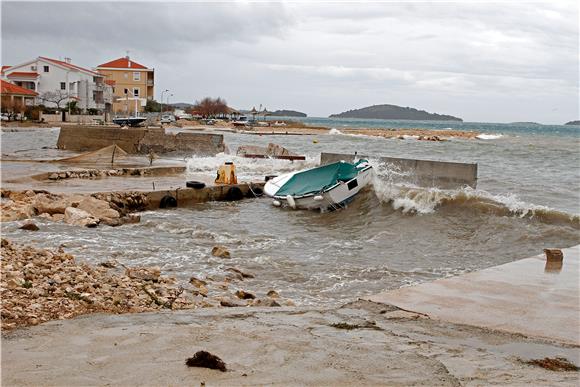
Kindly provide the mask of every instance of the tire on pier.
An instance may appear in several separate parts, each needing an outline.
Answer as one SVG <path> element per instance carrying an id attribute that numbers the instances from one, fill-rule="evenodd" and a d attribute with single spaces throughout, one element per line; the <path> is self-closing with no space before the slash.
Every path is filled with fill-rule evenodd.
<path id="1" fill-rule="evenodd" d="M 244 198 L 244 195 L 242 191 L 239 187 L 234 186 L 229 189 L 226 195 L 225 199 L 228 201 L 236 201 L 240 200 Z"/>
<path id="2" fill-rule="evenodd" d="M 173 208 L 177 207 L 177 199 L 170 195 L 165 195 L 161 200 L 159 206 L 159 208 L 163 209 L 168 208 Z"/>
<path id="3" fill-rule="evenodd" d="M 197 181 L 187 181 L 186 183 L 186 187 L 197 189 L 201 189 L 205 187 L 206 185 L 205 183 Z"/>

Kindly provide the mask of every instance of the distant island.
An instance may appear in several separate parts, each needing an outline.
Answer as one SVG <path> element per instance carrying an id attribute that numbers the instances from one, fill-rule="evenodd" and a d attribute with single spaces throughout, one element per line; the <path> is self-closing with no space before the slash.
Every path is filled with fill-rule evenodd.
<path id="1" fill-rule="evenodd" d="M 454 116 L 432 113 L 408 107 L 402 107 L 394 105 L 384 104 L 382 105 L 375 105 L 359 109 L 351 110 L 338 114 L 333 114 L 328 117 L 333 118 L 353 118 L 376 119 L 387 119 L 410 120 L 425 120 L 448 121 L 463 121 L 462 119 Z"/>
<path id="2" fill-rule="evenodd" d="M 564 124 L 566 125 L 576 125 L 580 126 L 580 120 L 574 120 L 576 121 L 571 121 Z"/>
<path id="3" fill-rule="evenodd" d="M 279 116 L 298 117 L 307 117 L 307 114 L 298 111 L 288 110 L 277 110 L 268 114 L 271 116 Z"/>

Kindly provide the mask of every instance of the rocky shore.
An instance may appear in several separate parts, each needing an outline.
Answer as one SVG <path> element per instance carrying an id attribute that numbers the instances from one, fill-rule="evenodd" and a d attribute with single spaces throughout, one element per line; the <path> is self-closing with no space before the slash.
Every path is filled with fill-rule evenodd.
<path id="1" fill-rule="evenodd" d="M 462 139 L 476 139 L 480 133 L 475 131 L 449 130 L 438 130 L 414 128 L 409 129 L 395 128 L 342 128 L 335 134 L 360 135 L 378 137 L 398 139 L 411 139 L 427 141 L 443 141 L 447 139 L 457 138 Z M 246 130 L 245 133 L 254 134 L 283 134 L 308 135 L 317 135 L 328 134 L 332 128 L 303 126 L 299 127 L 289 126 L 287 127 L 255 127 L 250 130 Z"/>
<path id="2" fill-rule="evenodd" d="M 128 267 L 113 261 L 105 261 L 96 266 L 78 262 L 61 248 L 54 250 L 41 249 L 15 244 L 6 239 L 2 239 L 1 305 L 2 331 L 39 324 L 51 320 L 62 320 L 89 313 L 132 313 L 167 309 L 171 310 L 210 307 L 281 306 L 293 306 L 292 301 L 282 299 L 275 290 L 271 290 L 261 298 L 251 292 L 240 288 L 239 283 L 253 276 L 234 267 L 226 268 L 228 274 L 219 279 L 205 277 L 197 272 L 187 283 L 180 283 L 175 278 L 162 275 L 159 267 Z"/>
<path id="3" fill-rule="evenodd" d="M 27 219 L 37 216 L 54 221 L 65 222 L 72 225 L 91 227 L 95 227 L 100 224 L 112 226 L 117 226 L 128 223 L 136 223 L 140 221 L 140 217 L 132 213 L 144 210 L 147 204 L 147 196 L 138 192 L 124 192 L 103 194 L 99 193 L 91 195 L 69 194 L 56 194 L 38 190 L 18 191 L 13 191 L 1 189 L 0 221 L 4 222 Z"/>

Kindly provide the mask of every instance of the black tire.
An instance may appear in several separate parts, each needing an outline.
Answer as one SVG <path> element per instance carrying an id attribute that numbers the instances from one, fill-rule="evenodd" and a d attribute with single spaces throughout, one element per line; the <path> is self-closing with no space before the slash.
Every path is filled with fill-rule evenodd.
<path id="1" fill-rule="evenodd" d="M 265 182 L 266 182 L 277 177 L 277 175 L 266 175 L 265 178 Z"/>
<path id="2" fill-rule="evenodd" d="M 226 195 L 226 200 L 229 201 L 235 201 L 240 200 L 244 198 L 244 195 L 242 191 L 239 187 L 231 187 L 228 191 Z"/>
<path id="3" fill-rule="evenodd" d="M 186 183 L 186 187 L 197 189 L 201 189 L 205 187 L 206 185 L 205 183 L 197 181 L 187 181 Z"/>
<path id="4" fill-rule="evenodd" d="M 167 195 L 163 197 L 160 202 L 159 208 L 163 209 L 168 208 L 173 208 L 177 207 L 177 199 L 170 195 Z"/>

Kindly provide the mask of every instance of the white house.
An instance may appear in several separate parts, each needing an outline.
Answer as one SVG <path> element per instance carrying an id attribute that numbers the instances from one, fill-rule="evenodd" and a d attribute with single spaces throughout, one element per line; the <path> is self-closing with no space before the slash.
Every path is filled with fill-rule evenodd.
<path id="1" fill-rule="evenodd" d="M 38 93 L 37 102 L 50 107 L 64 108 L 68 101 L 77 101 L 77 107 L 85 111 L 89 109 L 97 109 L 103 111 L 110 111 L 112 104 L 112 87 L 104 82 L 104 76 L 91 70 L 72 64 L 68 57 L 64 61 L 43 57 L 39 57 L 18 65 L 3 68 L 2 78 L 12 83 Z"/>

